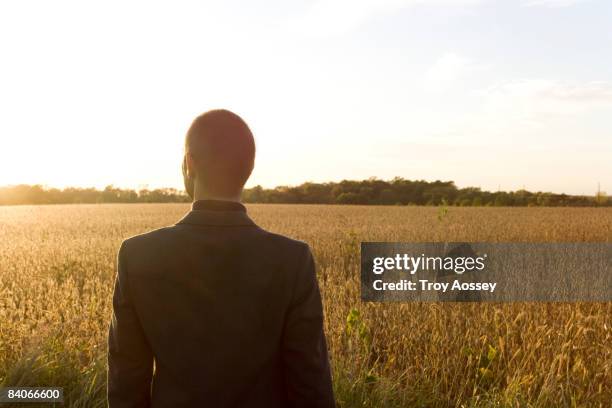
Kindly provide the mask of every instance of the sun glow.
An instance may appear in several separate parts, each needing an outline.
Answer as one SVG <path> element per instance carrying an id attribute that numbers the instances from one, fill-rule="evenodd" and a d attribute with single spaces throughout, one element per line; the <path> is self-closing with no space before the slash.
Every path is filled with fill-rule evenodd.
<path id="1" fill-rule="evenodd" d="M 487 8 L 479 1 L 394 2 L 347 2 L 332 0 L 298 5 L 273 1 L 267 6 L 232 3 L 184 2 L 180 4 L 140 2 L 107 2 L 95 5 L 69 1 L 37 2 L 34 15 L 28 2 L 0 3 L 0 90 L 0 185 L 24 183 L 58 186 L 182 187 L 180 170 L 183 136 L 193 117 L 209 109 L 223 107 L 239 113 L 253 129 L 257 144 L 256 168 L 248 185 L 272 186 L 370 177 L 453 180 L 460 186 L 479 186 L 485 189 L 521 189 L 590 194 L 599 180 L 603 189 L 612 190 L 611 138 L 612 81 L 606 36 L 612 33 L 604 13 L 572 13 L 581 3 L 561 8 L 507 4 Z M 576 64 L 567 58 L 568 42 L 593 51 Z M 489 27 L 503 13 L 509 26 L 522 26 L 522 35 Z M 567 25 L 571 21 L 579 35 L 567 38 Z M 544 43 L 548 53 L 536 63 L 529 55 L 540 55 Z M 446 27 L 440 33 L 430 31 L 431 26 Z M 543 23 L 547 28 L 546 39 L 540 34 Z M 480 33 L 475 49 L 474 31 Z"/>

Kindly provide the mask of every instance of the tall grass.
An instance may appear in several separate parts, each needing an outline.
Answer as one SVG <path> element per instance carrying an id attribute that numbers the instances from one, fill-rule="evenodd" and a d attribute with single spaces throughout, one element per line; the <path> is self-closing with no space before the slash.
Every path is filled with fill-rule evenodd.
<path id="1" fill-rule="evenodd" d="M 612 209 L 530 208 L 447 208 L 397 207 L 251 205 L 248 212 L 262 227 L 309 242 L 315 253 L 326 316 L 326 325 L 338 405 L 342 407 L 403 407 L 407 406 L 504 407 L 608 407 L 612 398 L 612 303 L 565 304 L 561 303 L 463 304 L 413 303 L 399 304 L 363 304 L 359 297 L 359 242 L 368 241 L 612 242 Z M 106 337 L 110 313 L 116 251 L 123 238 L 175 222 L 189 207 L 181 204 L 107 205 L 0 207 L 0 386 L 63 386 L 67 407 L 105 407 Z"/>

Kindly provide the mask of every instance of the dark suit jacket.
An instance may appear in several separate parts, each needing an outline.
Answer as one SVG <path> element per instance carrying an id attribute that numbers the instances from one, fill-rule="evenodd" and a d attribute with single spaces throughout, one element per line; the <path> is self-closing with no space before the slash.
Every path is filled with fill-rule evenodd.
<path id="1" fill-rule="evenodd" d="M 108 401 L 111 408 L 130 407 L 334 407 L 327 349 L 323 329 L 323 313 L 312 254 L 306 244 L 262 230 L 248 217 L 242 204 L 217 201 L 194 202 L 194 209 L 175 225 L 130 238 L 123 242 L 118 255 L 118 271 L 113 300 L 113 315 L 109 333 Z"/>

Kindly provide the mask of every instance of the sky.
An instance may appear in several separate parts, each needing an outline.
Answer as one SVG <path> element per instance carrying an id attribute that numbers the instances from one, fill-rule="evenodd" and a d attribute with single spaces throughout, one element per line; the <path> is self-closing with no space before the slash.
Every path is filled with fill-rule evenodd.
<path id="1" fill-rule="evenodd" d="M 185 133 L 194 116 L 212 108 L 227 108 L 242 116 L 254 132 L 257 148 L 256 166 L 248 185 L 272 186 L 375 177 L 455 181 L 459 187 L 473 186 L 488 190 L 526 190 L 594 194 L 598 189 L 612 191 L 612 2 L 605 0 L 448 0 L 148 1 L 8 1 L 0 2 L 0 186 L 23 183 L 53 186 L 182 187 L 180 168 Z"/>

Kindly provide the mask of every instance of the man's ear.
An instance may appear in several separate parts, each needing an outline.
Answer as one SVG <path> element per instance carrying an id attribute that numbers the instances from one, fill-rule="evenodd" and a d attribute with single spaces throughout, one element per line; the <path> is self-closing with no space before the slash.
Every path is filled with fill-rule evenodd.
<path id="1" fill-rule="evenodd" d="M 185 175 L 186 175 L 191 178 L 194 178 L 196 174 L 195 167 L 196 169 L 194 157 L 188 152 L 186 152 L 184 158 L 184 169 Z"/>
<path id="2" fill-rule="evenodd" d="M 195 182 L 195 164 L 193 158 L 190 153 L 185 153 L 182 165 L 182 170 L 184 181 L 185 188 L 187 193 L 192 199 L 194 198 Z"/>

